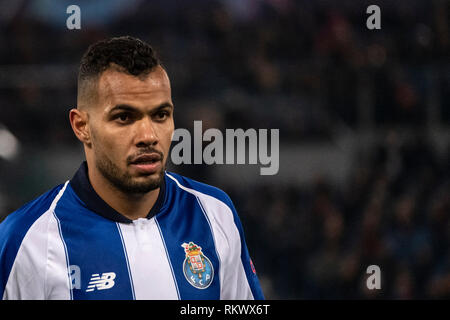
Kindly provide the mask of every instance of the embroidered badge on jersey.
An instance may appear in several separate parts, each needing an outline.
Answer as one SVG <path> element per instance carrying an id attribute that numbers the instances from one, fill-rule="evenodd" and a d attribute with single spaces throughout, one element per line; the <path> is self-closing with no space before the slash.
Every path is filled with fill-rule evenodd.
<path id="1" fill-rule="evenodd" d="M 203 253 L 201 247 L 190 241 L 189 244 L 185 243 L 181 245 L 185 251 L 186 257 L 183 264 L 183 272 L 186 279 L 190 284 L 196 288 L 201 289 L 207 289 L 212 282 L 214 275 L 214 271 L 213 266 L 211 262 Z"/>

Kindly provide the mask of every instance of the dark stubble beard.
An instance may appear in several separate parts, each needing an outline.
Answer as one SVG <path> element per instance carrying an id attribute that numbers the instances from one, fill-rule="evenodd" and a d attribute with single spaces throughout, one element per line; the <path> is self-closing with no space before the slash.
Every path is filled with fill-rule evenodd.
<path id="1" fill-rule="evenodd" d="M 103 155 L 102 156 L 96 155 L 96 166 L 100 173 L 116 188 L 124 193 L 129 194 L 142 194 L 147 193 L 160 187 L 164 178 L 165 165 L 164 165 L 156 177 L 149 177 L 144 181 L 137 181 L 126 171 L 122 172 L 119 167 L 114 164 L 107 156 Z"/>

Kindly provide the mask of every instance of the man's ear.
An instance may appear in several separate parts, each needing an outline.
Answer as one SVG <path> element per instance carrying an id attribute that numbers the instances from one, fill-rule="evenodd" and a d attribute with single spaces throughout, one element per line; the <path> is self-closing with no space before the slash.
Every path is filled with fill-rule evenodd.
<path id="1" fill-rule="evenodd" d="M 86 146 L 91 146 L 91 139 L 90 132 L 88 124 L 88 115 L 86 111 L 78 110 L 80 109 L 72 108 L 69 113 L 69 118 L 73 131 L 76 136 L 82 143 L 88 145 Z"/>

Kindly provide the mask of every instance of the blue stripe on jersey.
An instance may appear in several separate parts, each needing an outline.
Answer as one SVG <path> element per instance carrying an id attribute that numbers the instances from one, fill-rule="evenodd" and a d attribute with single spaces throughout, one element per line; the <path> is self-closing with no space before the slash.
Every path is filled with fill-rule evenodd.
<path id="1" fill-rule="evenodd" d="M 18 251 L 25 235 L 34 222 L 44 213 L 48 210 L 54 199 L 63 186 L 63 183 L 50 190 L 34 200 L 26 204 L 8 216 L 0 225 L 0 299 L 2 298 L 8 279 L 11 270 Z"/>
<path id="2" fill-rule="evenodd" d="M 155 217 L 160 228 L 169 256 L 178 287 L 180 299 L 184 299 L 195 300 L 195 299 L 206 300 L 211 299 L 216 300 L 220 298 L 219 260 L 216 251 L 213 236 L 209 224 L 204 215 L 194 195 L 187 192 L 176 192 L 178 186 L 171 179 L 166 177 L 167 199 L 166 203 L 170 203 L 171 207 L 164 210 Z M 199 289 L 190 284 L 185 277 L 183 271 L 183 264 L 186 257 L 182 244 L 192 242 L 201 247 L 203 253 L 212 263 L 214 270 L 214 277 L 211 284 L 206 289 Z"/>
<path id="3" fill-rule="evenodd" d="M 80 267 L 81 289 L 73 288 L 73 300 L 84 299 L 109 300 L 124 299 L 129 300 L 133 299 L 132 285 L 130 279 L 127 261 L 119 232 L 116 223 L 90 211 L 78 197 L 69 184 L 64 194 L 59 201 L 55 209 L 55 213 L 61 223 L 61 232 L 67 247 L 70 264 Z M 110 287 L 112 280 L 115 284 Z M 113 272 L 116 277 L 111 277 Z"/>
<path id="4" fill-rule="evenodd" d="M 174 280 L 177 293 L 178 300 L 180 300 L 180 294 L 176 277 L 175 276 L 173 268 L 168 251 L 167 250 L 167 246 L 165 242 L 164 237 L 162 233 L 161 228 L 158 222 L 159 221 L 155 219 L 156 224 L 164 246 L 166 255 L 171 269 L 172 276 Z"/>
<path id="5" fill-rule="evenodd" d="M 231 199 L 226 193 L 218 188 L 193 180 L 174 173 L 170 171 L 170 175 L 177 179 L 180 184 L 188 188 L 190 188 L 211 196 L 225 203 L 232 211 L 235 224 L 239 232 L 241 243 L 241 259 L 249 285 L 255 300 L 262 300 L 264 297 L 259 281 L 256 274 L 252 269 L 252 262 L 246 245 L 243 227 L 239 217 Z"/>

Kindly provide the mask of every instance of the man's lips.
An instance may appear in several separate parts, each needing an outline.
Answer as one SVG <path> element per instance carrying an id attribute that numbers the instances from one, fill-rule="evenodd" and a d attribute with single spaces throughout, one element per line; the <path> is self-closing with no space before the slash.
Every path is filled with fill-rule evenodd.
<path id="1" fill-rule="evenodd" d="M 145 154 L 135 157 L 131 162 L 130 160 L 130 164 L 144 164 L 157 162 L 162 160 L 162 156 L 160 154 L 156 153 L 153 153 L 149 154 Z"/>
<path id="2" fill-rule="evenodd" d="M 145 174 L 150 174 L 155 172 L 161 167 L 162 163 L 162 157 L 160 154 L 156 153 L 152 153 L 150 154 L 146 154 L 138 156 L 131 161 L 130 160 L 130 165 L 135 168 L 136 168 L 138 172 Z"/>

